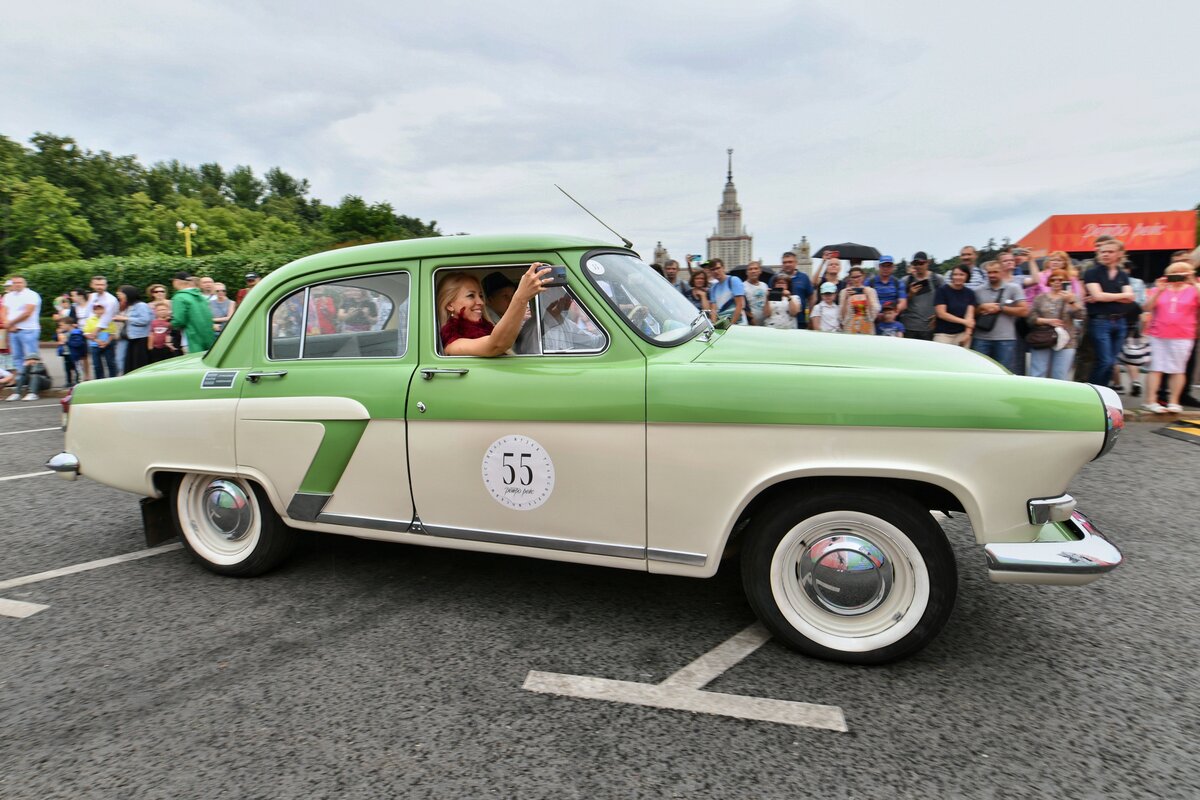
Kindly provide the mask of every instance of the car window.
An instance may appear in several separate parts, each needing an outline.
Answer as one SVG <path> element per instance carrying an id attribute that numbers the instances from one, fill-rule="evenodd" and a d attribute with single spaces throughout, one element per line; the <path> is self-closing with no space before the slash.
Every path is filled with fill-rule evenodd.
<path id="1" fill-rule="evenodd" d="M 275 305 L 270 315 L 268 357 L 272 359 L 375 358 L 392 358 L 402 356 L 407 350 L 410 278 L 406 272 L 357 277 L 313 285 L 296 291 Z"/>
<path id="2" fill-rule="evenodd" d="M 604 349 L 606 342 L 605 334 L 587 311 L 565 287 L 551 287 L 538 297 L 541 316 L 541 340 L 543 353 L 597 352 Z"/>
<path id="3" fill-rule="evenodd" d="M 608 335 L 568 287 L 550 287 L 529 304 L 521 329 L 508 355 L 515 356 L 531 356 L 553 354 L 592 354 L 602 352 L 608 345 Z M 522 274 L 528 269 L 528 265 L 506 265 L 500 266 L 443 269 L 434 275 L 436 297 L 442 286 L 440 281 L 450 275 L 466 273 L 478 282 L 484 293 L 484 318 L 493 325 L 500 319 Z M 438 347 L 441 354 L 440 326 L 445 321 L 440 318 L 434 322 L 438 325 Z"/>

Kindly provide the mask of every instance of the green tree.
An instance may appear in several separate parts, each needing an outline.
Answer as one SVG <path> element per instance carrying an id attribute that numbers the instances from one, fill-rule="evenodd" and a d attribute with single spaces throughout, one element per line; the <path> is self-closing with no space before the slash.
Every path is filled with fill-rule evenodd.
<path id="1" fill-rule="evenodd" d="M 228 175 L 225 182 L 225 194 L 237 206 L 247 209 L 257 209 L 265 189 L 263 182 L 256 178 L 250 166 L 238 165 Z"/>
<path id="2" fill-rule="evenodd" d="M 65 191 L 38 175 L 26 182 L 12 181 L 1 190 L 10 197 L 6 226 L 4 249 L 18 265 L 73 258 L 81 256 L 80 246 L 91 240 L 93 233 L 90 224 L 79 212 L 79 204 Z"/>

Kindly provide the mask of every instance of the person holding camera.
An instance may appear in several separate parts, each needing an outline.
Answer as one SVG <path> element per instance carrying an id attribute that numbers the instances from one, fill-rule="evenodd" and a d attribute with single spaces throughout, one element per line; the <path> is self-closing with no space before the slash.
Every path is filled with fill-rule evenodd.
<path id="1" fill-rule="evenodd" d="M 872 287 L 863 285 L 864 273 L 863 268 L 855 266 L 850 269 L 847 276 L 847 286 L 840 292 L 838 304 L 841 312 L 841 322 L 843 331 L 850 334 L 875 335 L 874 322 L 881 308 L 877 293 Z"/>
<path id="2" fill-rule="evenodd" d="M 1200 320 L 1200 291 L 1197 287 L 1194 270 L 1190 263 L 1181 261 L 1171 264 L 1164 275 L 1156 280 L 1154 288 L 1148 294 L 1144 308 L 1151 314 L 1148 328 L 1151 350 L 1151 361 L 1147 384 L 1147 396 L 1150 401 L 1142 407 L 1154 413 L 1181 413 L 1183 409 L 1179 402 L 1187 378 L 1186 366 L 1194 345 Z M 1169 376 L 1168 383 L 1169 402 L 1165 407 L 1157 401 L 1158 391 L 1164 374 Z"/>
<path id="3" fill-rule="evenodd" d="M 762 326 L 780 329 L 795 329 L 798 316 L 802 309 L 799 298 L 791 290 L 792 280 L 784 271 L 774 275 L 772 286 L 768 291 L 762 313 Z"/>

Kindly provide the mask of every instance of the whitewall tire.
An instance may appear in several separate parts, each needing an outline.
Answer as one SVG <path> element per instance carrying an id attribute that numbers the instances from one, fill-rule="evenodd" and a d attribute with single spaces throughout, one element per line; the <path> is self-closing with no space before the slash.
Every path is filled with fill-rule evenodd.
<path id="1" fill-rule="evenodd" d="M 911 655 L 934 639 L 949 618 L 957 591 L 957 572 L 953 553 L 941 530 L 927 510 L 900 494 L 872 492 L 869 498 L 845 490 L 833 489 L 810 492 L 799 499 L 778 500 L 756 515 L 742 559 L 743 582 L 748 599 L 761 620 L 784 643 L 811 656 L 849 663 L 878 664 Z"/>
<path id="2" fill-rule="evenodd" d="M 259 575 L 277 566 L 290 554 L 293 537 L 274 511 L 261 489 L 243 478 L 191 473 L 182 476 L 174 486 L 172 500 L 173 517 L 186 548 L 201 565 L 218 574 L 242 577 Z"/>

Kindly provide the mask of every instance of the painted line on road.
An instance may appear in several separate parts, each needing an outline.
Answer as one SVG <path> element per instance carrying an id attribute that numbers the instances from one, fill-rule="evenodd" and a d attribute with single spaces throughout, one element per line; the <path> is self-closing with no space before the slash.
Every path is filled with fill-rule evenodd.
<path id="1" fill-rule="evenodd" d="M 21 431 L 7 432 L 0 432 L 0 436 L 39 432 L 54 431 L 61 431 L 61 426 L 38 429 L 30 429 Z"/>
<path id="2" fill-rule="evenodd" d="M 0 616 L 5 616 L 15 618 L 26 618 L 50 607 L 42 604 L 0 598 Z"/>
<path id="3" fill-rule="evenodd" d="M 54 472 L 46 470 L 48 471 L 42 471 L 11 476 L 0 477 L 0 481 L 8 481 L 55 474 Z"/>
<path id="4" fill-rule="evenodd" d="M 849 731 L 841 707 L 703 691 L 702 687 L 751 654 L 770 638 L 770 634 L 757 622 L 697 659 L 656 685 L 586 676 L 529 671 L 523 685 L 524 690 L 545 694 L 630 704 L 663 709 L 677 710 L 843 732 Z"/>
<path id="5" fill-rule="evenodd" d="M 0 413 L 21 410 L 25 410 L 39 408 L 50 408 L 60 405 L 56 402 L 54 403 L 46 403 L 35 405 L 27 405 L 17 406 L 10 408 L 0 408 Z"/>
<path id="6" fill-rule="evenodd" d="M 59 577 L 97 569 L 112 565 L 128 562 L 175 551 L 182 548 L 182 544 L 177 542 L 149 549 L 137 551 L 123 555 L 101 559 L 30 575 L 0 581 L 0 591 L 53 579 Z"/>

